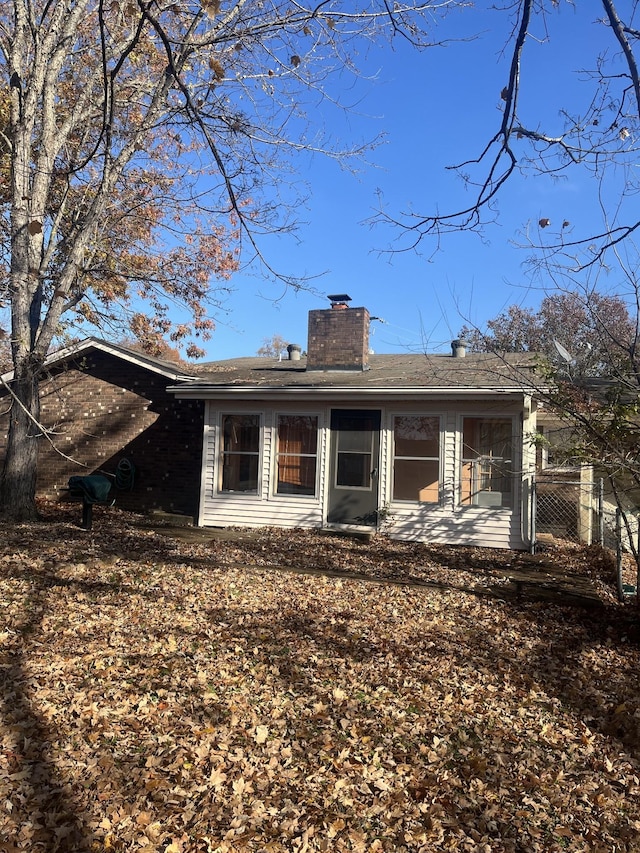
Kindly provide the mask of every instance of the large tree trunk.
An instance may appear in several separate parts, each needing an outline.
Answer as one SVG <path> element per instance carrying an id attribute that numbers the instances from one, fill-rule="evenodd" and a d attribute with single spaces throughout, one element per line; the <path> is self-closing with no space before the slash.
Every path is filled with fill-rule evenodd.
<path id="1" fill-rule="evenodd" d="M 38 445 L 41 432 L 39 428 L 39 394 L 37 369 L 30 361 L 26 361 L 17 369 L 11 387 L 13 393 L 8 440 L 5 459 L 0 481 L 0 513 L 4 518 L 19 521 L 33 520 L 37 515 L 35 499 L 36 489 Z"/>

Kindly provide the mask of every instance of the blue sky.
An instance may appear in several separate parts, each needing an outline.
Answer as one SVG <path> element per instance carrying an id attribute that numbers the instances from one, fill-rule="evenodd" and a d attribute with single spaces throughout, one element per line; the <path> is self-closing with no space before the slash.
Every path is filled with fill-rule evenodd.
<path id="1" fill-rule="evenodd" d="M 500 222 L 487 228 L 481 238 L 473 233 L 449 235 L 439 245 L 426 240 L 417 252 L 386 252 L 398 244 L 394 230 L 366 224 L 382 200 L 389 213 L 444 211 L 470 196 L 448 166 L 477 155 L 500 124 L 500 92 L 508 79 L 508 56 L 500 53 L 509 36 L 509 18 L 504 12 L 467 9 L 453 17 L 433 35 L 458 37 L 477 34 L 478 38 L 416 53 L 399 39 L 394 48 L 378 47 L 364 60 L 367 73 L 377 73 L 375 82 L 362 82 L 353 93 L 361 102 L 346 116 L 323 110 L 327 128 L 346 141 L 360 141 L 384 132 L 385 138 L 356 176 L 323 158 L 303 155 L 296 161 L 299 178 L 308 184 L 308 204 L 299 212 L 303 222 L 295 238 L 282 236 L 264 241 L 263 248 L 270 263 L 282 272 L 298 275 L 324 275 L 311 283 L 317 293 L 287 291 L 281 284 L 269 282 L 256 270 L 239 273 L 230 282 L 234 290 L 218 318 L 217 329 L 207 348 L 207 360 L 255 354 L 264 339 L 276 334 L 305 347 L 308 310 L 329 306 L 326 294 L 345 292 L 383 321 L 373 323 L 372 347 L 376 352 L 445 351 L 466 322 L 481 326 L 513 302 L 535 308 L 544 294 L 532 286 L 524 267 L 528 252 L 516 245 L 526 225 L 548 216 L 553 224 L 567 219 L 575 230 L 602 227 L 595 206 L 595 183 L 577 175 L 556 183 L 545 177 L 514 177 L 500 199 Z M 584 91 L 575 72 L 592 66 L 603 40 L 602 27 L 592 24 L 599 10 L 577 12 L 565 2 L 549 16 L 550 40 L 546 43 L 540 23 L 527 45 L 520 114 L 525 121 L 555 133 L 561 129 L 560 106 L 575 106 Z"/>

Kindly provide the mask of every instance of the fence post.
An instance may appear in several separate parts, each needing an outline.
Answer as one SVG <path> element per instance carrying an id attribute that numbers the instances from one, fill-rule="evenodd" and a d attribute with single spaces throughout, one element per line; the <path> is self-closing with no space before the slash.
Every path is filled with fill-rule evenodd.
<path id="1" fill-rule="evenodd" d="M 531 491 L 530 534 L 530 553 L 535 555 L 537 540 L 536 542 L 537 532 L 536 528 L 537 522 L 537 482 L 534 474 L 531 479 Z"/>
<path id="2" fill-rule="evenodd" d="M 616 566 L 617 592 L 619 601 L 624 601 L 624 591 L 622 579 L 622 543 L 621 539 L 622 535 L 621 511 L 618 506 L 616 509 L 616 520 L 615 524 L 616 530 Z"/>
<path id="3" fill-rule="evenodd" d="M 640 515 L 638 515 L 636 519 L 637 527 L 637 545 L 635 557 L 636 563 L 636 605 L 640 608 Z"/>
<path id="4" fill-rule="evenodd" d="M 604 531 L 604 479 L 600 478 L 598 482 L 598 506 L 599 528 L 599 544 L 604 546 L 605 542 Z"/>

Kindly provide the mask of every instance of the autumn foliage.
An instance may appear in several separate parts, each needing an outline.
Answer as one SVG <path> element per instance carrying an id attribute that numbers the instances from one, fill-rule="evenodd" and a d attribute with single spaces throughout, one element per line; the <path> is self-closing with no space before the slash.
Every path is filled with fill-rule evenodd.
<path id="1" fill-rule="evenodd" d="M 528 556 L 480 549 L 452 549 L 374 539 L 370 544 L 300 531 L 194 531 L 190 542 L 160 536 L 135 517 L 97 507 L 92 534 L 77 528 L 79 509 L 56 509 L 46 524 L 3 526 L 0 548 L 0 688 L 0 848 L 3 853 L 73 851 L 161 851 L 165 853 L 331 851 L 534 853 L 636 851 L 640 845 L 638 624 L 625 607 L 616 604 L 595 575 L 588 549 L 563 547 L 544 555 L 562 571 L 594 580 L 602 605 L 586 608 L 513 595 L 507 576 L 527 564 Z"/>
<path id="2" fill-rule="evenodd" d="M 545 357 L 558 368 L 558 375 L 574 379 L 595 376 L 617 377 L 622 372 L 630 372 L 636 345 L 636 323 L 629 310 L 630 302 L 621 295 L 605 294 L 575 288 L 550 291 L 542 300 L 538 308 L 524 308 L 516 304 L 510 306 L 496 317 L 488 321 L 486 331 L 468 327 L 462 329 L 462 336 L 468 339 L 473 349 L 480 352 L 533 352 Z M 573 361 L 569 362 L 560 355 L 557 343 Z"/>
<path id="3" fill-rule="evenodd" d="M 7 450 L 0 481 L 0 512 L 22 520 L 35 517 L 37 442 L 32 440 L 39 421 L 38 376 L 53 342 L 100 329 L 102 336 L 134 335 L 148 352 L 158 348 L 162 339 L 194 356 L 202 354 L 202 341 L 210 337 L 232 273 L 241 263 L 261 257 L 260 238 L 268 233 L 285 233 L 292 227 L 294 200 L 283 202 L 277 187 L 283 173 L 291 173 L 291 155 L 308 148 L 345 160 L 368 145 L 332 146 L 321 131 L 308 134 L 306 108 L 325 96 L 337 107 L 340 89 L 329 91 L 329 82 L 356 68 L 352 58 L 370 43 L 395 34 L 409 36 L 416 46 L 427 44 L 426 27 L 433 19 L 432 3 L 346 3 L 236 2 L 224 8 L 215 0 L 164 0 L 151 4 L 116 0 L 108 5 L 92 0 L 58 3 L 0 0 L 0 67 L 5 88 L 0 94 L 0 173 L 10 177 L 0 194 L 2 261 L 5 275 L 0 280 L 0 310 L 10 318 L 14 395 Z M 296 277 L 280 273 L 265 262 L 263 269 L 290 284 Z"/>

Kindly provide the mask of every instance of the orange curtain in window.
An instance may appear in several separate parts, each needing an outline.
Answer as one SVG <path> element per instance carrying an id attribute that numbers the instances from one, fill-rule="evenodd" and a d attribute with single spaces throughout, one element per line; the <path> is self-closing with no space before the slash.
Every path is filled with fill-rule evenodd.
<path id="1" fill-rule="evenodd" d="M 315 490 L 317 439 L 317 418 L 310 416 L 285 415 L 279 417 L 278 426 L 278 491 L 308 494 L 313 494 Z"/>

